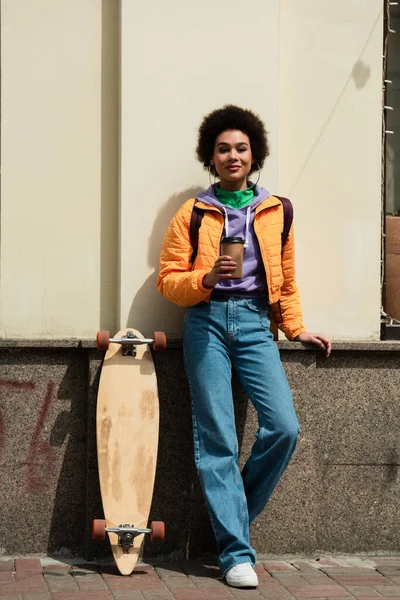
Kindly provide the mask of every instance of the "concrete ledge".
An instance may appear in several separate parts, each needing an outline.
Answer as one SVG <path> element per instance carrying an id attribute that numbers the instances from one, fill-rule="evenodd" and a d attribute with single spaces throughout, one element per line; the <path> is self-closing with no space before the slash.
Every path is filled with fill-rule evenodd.
<path id="1" fill-rule="evenodd" d="M 61 348 L 96 349 L 96 339 L 63 338 L 57 339 L 22 339 L 0 338 L 0 349 L 5 348 Z M 391 352 L 400 352 L 400 341 L 367 341 L 363 342 L 349 341 L 332 341 L 332 350 L 372 352 L 380 351 Z M 292 342 L 285 340 L 281 340 L 276 342 L 280 350 L 299 351 L 311 351 L 321 354 L 311 346 L 305 345 L 299 342 Z M 167 349 L 178 349 L 182 348 L 182 339 L 168 339 L 167 345 Z"/>

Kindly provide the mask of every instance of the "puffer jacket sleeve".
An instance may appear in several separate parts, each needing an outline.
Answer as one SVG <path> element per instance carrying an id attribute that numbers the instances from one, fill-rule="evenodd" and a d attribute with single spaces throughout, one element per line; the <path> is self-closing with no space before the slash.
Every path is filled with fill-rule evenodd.
<path id="1" fill-rule="evenodd" d="M 190 221 L 194 200 L 192 199 L 183 204 L 170 223 L 165 235 L 160 255 L 159 272 L 157 283 L 157 288 L 162 295 L 169 300 L 181 306 L 190 306 L 209 299 L 212 290 L 203 287 L 202 281 L 207 272 L 206 270 L 192 270 L 191 258 L 193 251 L 190 241 Z"/>
<path id="2" fill-rule="evenodd" d="M 282 270 L 284 279 L 281 291 L 281 298 L 279 302 L 271 305 L 271 316 L 279 328 L 289 340 L 292 340 L 298 335 L 306 331 L 303 321 L 302 309 L 301 308 L 299 290 L 295 278 L 295 263 L 294 226 L 292 222 L 287 240 L 284 246 L 282 256 Z"/>

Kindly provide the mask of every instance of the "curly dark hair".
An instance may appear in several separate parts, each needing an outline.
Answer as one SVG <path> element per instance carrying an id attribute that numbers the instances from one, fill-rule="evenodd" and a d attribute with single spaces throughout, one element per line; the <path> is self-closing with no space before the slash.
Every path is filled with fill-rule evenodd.
<path id="1" fill-rule="evenodd" d="M 234 105 L 225 105 L 223 108 L 215 110 L 204 117 L 199 129 L 196 152 L 198 160 L 203 164 L 204 168 L 209 168 L 211 165 L 210 161 L 213 154 L 216 138 L 223 132 L 229 130 L 238 130 L 243 132 L 249 137 L 252 154 L 255 161 L 262 168 L 265 160 L 269 153 L 269 147 L 265 127 L 261 119 L 254 113 L 250 110 L 241 108 Z M 252 166 L 249 174 L 253 172 L 256 168 Z"/>

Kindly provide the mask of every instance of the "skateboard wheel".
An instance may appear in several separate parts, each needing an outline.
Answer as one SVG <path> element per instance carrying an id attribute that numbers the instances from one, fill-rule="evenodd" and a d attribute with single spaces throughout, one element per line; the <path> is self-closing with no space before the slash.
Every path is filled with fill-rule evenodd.
<path id="1" fill-rule="evenodd" d="M 92 539 L 94 540 L 101 541 L 105 539 L 106 533 L 106 521 L 97 519 L 93 520 L 92 529 Z"/>
<path id="2" fill-rule="evenodd" d="M 109 342 L 110 338 L 109 333 L 108 331 L 98 331 L 96 341 L 98 350 L 108 350 L 109 346 Z"/>
<path id="3" fill-rule="evenodd" d="M 152 521 L 151 524 L 151 531 L 152 529 L 151 537 L 151 541 L 154 542 L 160 542 L 164 541 L 165 535 L 165 526 L 164 522 L 158 521 Z"/>
<path id="4" fill-rule="evenodd" d="M 166 334 L 163 332 L 154 332 L 153 337 L 153 350 L 156 351 L 164 351 L 166 348 L 167 339 L 166 338 Z"/>

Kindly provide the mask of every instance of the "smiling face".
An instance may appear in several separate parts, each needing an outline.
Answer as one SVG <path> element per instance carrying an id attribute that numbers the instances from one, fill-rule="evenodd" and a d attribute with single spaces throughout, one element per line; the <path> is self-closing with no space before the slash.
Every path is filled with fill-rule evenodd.
<path id="1" fill-rule="evenodd" d="M 214 152 L 211 159 L 211 163 L 215 168 L 220 178 L 220 183 L 221 189 L 235 191 L 242 190 L 247 188 L 247 178 L 248 174 L 251 169 L 253 160 L 249 137 L 244 133 L 238 130 L 226 130 L 219 135 L 216 139 L 214 148 Z"/>

